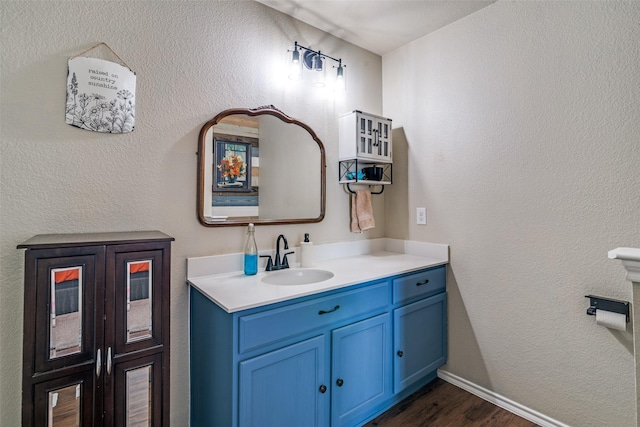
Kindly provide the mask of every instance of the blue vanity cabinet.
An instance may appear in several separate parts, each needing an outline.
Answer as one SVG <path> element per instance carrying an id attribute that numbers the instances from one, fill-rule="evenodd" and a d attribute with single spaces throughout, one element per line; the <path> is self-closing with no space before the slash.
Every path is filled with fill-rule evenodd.
<path id="1" fill-rule="evenodd" d="M 435 378 L 437 368 L 446 363 L 447 355 L 447 341 L 445 275 L 445 266 L 413 274 L 394 280 L 393 284 L 395 309 L 393 310 L 394 326 L 394 394 L 400 393 L 412 385 L 430 376 Z"/>
<path id="2" fill-rule="evenodd" d="M 446 298 L 443 266 L 416 272 L 232 313 L 227 312 L 194 287 L 190 290 L 191 426 L 238 427 L 359 426 L 381 413 L 435 377 L 436 369 L 446 361 Z"/>
<path id="3" fill-rule="evenodd" d="M 390 393 L 389 374 L 390 322 L 389 309 L 391 301 L 390 281 L 384 280 L 233 313 L 227 313 L 195 288 L 191 288 L 190 299 L 191 403 L 191 425 L 243 427 L 330 426 L 332 392 L 338 387 L 331 383 L 332 355 L 331 350 L 335 332 L 335 340 L 342 349 L 338 353 L 342 359 L 367 360 L 368 366 L 365 374 L 384 378 L 366 380 L 378 388 L 382 383 L 386 387 L 383 397 L 376 398 L 380 393 L 376 390 L 362 394 L 362 390 L 350 386 L 343 389 L 353 405 L 345 411 L 347 418 L 358 416 L 366 409 L 368 400 L 375 404 Z M 369 362 L 369 351 L 377 354 L 378 364 Z M 374 345 L 379 348 L 365 352 L 360 345 Z M 364 396 L 365 402 L 357 402 L 358 396 Z M 386 352 L 387 358 L 379 358 Z"/>
<path id="4" fill-rule="evenodd" d="M 355 421 L 365 416 L 372 408 L 388 399 L 391 391 L 389 353 L 390 343 L 390 316 L 388 312 L 390 300 L 390 281 L 383 281 L 317 298 L 243 316 L 239 320 L 239 348 L 242 353 L 285 339 L 316 331 L 314 337 L 258 356 L 240 363 L 240 379 L 239 426 L 251 426 L 333 426 L 355 425 Z"/>

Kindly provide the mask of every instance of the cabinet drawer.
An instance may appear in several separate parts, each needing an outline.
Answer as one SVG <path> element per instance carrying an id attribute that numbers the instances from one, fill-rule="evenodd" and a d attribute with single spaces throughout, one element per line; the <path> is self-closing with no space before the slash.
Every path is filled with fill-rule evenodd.
<path id="1" fill-rule="evenodd" d="M 367 287 L 295 304 L 254 314 L 239 317 L 239 352 L 242 353 L 334 323 L 385 307 L 389 302 L 388 282 L 382 282 Z"/>
<path id="2" fill-rule="evenodd" d="M 393 280 L 393 304 L 420 297 L 424 297 L 438 293 L 445 290 L 446 274 L 445 266 L 441 266 L 432 269 L 416 273 Z"/>

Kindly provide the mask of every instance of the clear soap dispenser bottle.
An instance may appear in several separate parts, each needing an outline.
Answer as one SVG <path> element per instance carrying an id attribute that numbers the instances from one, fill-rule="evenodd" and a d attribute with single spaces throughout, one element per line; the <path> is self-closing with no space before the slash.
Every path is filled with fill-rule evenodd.
<path id="1" fill-rule="evenodd" d="M 247 235 L 247 239 L 245 247 L 244 256 L 244 275 L 256 275 L 258 268 L 258 252 L 254 234 L 255 229 L 253 222 L 248 225 Z"/>

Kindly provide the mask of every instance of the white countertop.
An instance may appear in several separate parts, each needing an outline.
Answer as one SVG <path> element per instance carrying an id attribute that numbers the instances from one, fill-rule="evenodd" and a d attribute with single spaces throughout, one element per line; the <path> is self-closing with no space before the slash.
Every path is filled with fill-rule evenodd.
<path id="1" fill-rule="evenodd" d="M 409 242 L 390 239 L 373 239 L 372 241 L 323 245 L 314 246 L 313 268 L 331 271 L 335 275 L 327 280 L 317 283 L 301 285 L 275 285 L 263 283 L 261 279 L 272 272 L 259 271 L 257 275 L 247 276 L 241 271 L 223 271 L 225 266 L 237 267 L 243 254 L 236 254 L 188 259 L 187 282 L 223 309 L 230 313 L 331 290 L 448 263 L 448 246 L 444 245 L 416 242 Z M 296 268 L 297 247 L 295 253 L 290 262 L 292 268 Z"/>

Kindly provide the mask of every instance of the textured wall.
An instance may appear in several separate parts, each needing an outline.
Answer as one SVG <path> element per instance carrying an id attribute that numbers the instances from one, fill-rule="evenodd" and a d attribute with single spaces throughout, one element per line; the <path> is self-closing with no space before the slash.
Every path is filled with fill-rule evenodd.
<path id="1" fill-rule="evenodd" d="M 185 281 L 185 258 L 241 251 L 246 233 L 242 227 L 206 228 L 198 224 L 195 210 L 197 137 L 202 125 L 220 111 L 233 107 L 255 107 L 269 103 L 311 126 L 325 144 L 327 155 L 327 216 L 321 224 L 258 227 L 256 233 L 259 249 L 273 248 L 278 234 L 285 233 L 291 242 L 299 241 L 307 231 L 317 243 L 377 237 L 384 235 L 384 204 L 379 197 L 374 208 L 381 220 L 374 232 L 362 236 L 349 233 L 348 197 L 337 183 L 337 115 L 356 108 L 381 114 L 381 58 L 249 0 L 245 1 L 67 1 L 2 1 L 0 8 L 1 45 L 0 248 L 0 426 L 19 426 L 20 412 L 23 294 L 23 253 L 15 246 L 35 234 L 159 229 L 175 237 L 172 260 L 171 383 L 172 425 L 185 425 L 188 415 L 188 305 Z M 65 124 L 64 115 L 67 59 L 99 42 L 107 42 L 137 74 L 136 131 L 126 135 L 108 135 L 89 132 Z M 296 41 L 342 58 L 348 64 L 348 93 L 336 99 L 323 98 L 303 82 L 286 80 L 287 49 Z M 103 48 L 94 54 L 115 61 Z"/>
<path id="2" fill-rule="evenodd" d="M 577 426 L 635 426 L 633 357 L 630 332 L 611 331 L 595 324 L 594 318 L 584 315 L 588 302 L 583 296 L 592 293 L 629 301 L 631 288 L 618 261 L 607 260 L 607 251 L 619 246 L 640 246 L 640 148 L 640 81 L 639 76 L 640 2 L 521 2 L 501 1 L 383 57 L 383 109 L 406 134 L 408 158 L 408 211 L 403 212 L 412 239 L 451 244 L 451 267 L 449 273 L 449 371 L 565 423 Z M 406 222 L 400 217 L 387 223 L 387 235 L 403 237 Z M 415 226 L 415 207 L 427 206 L 428 226 Z M 403 196 L 388 192 L 386 203 Z"/>

